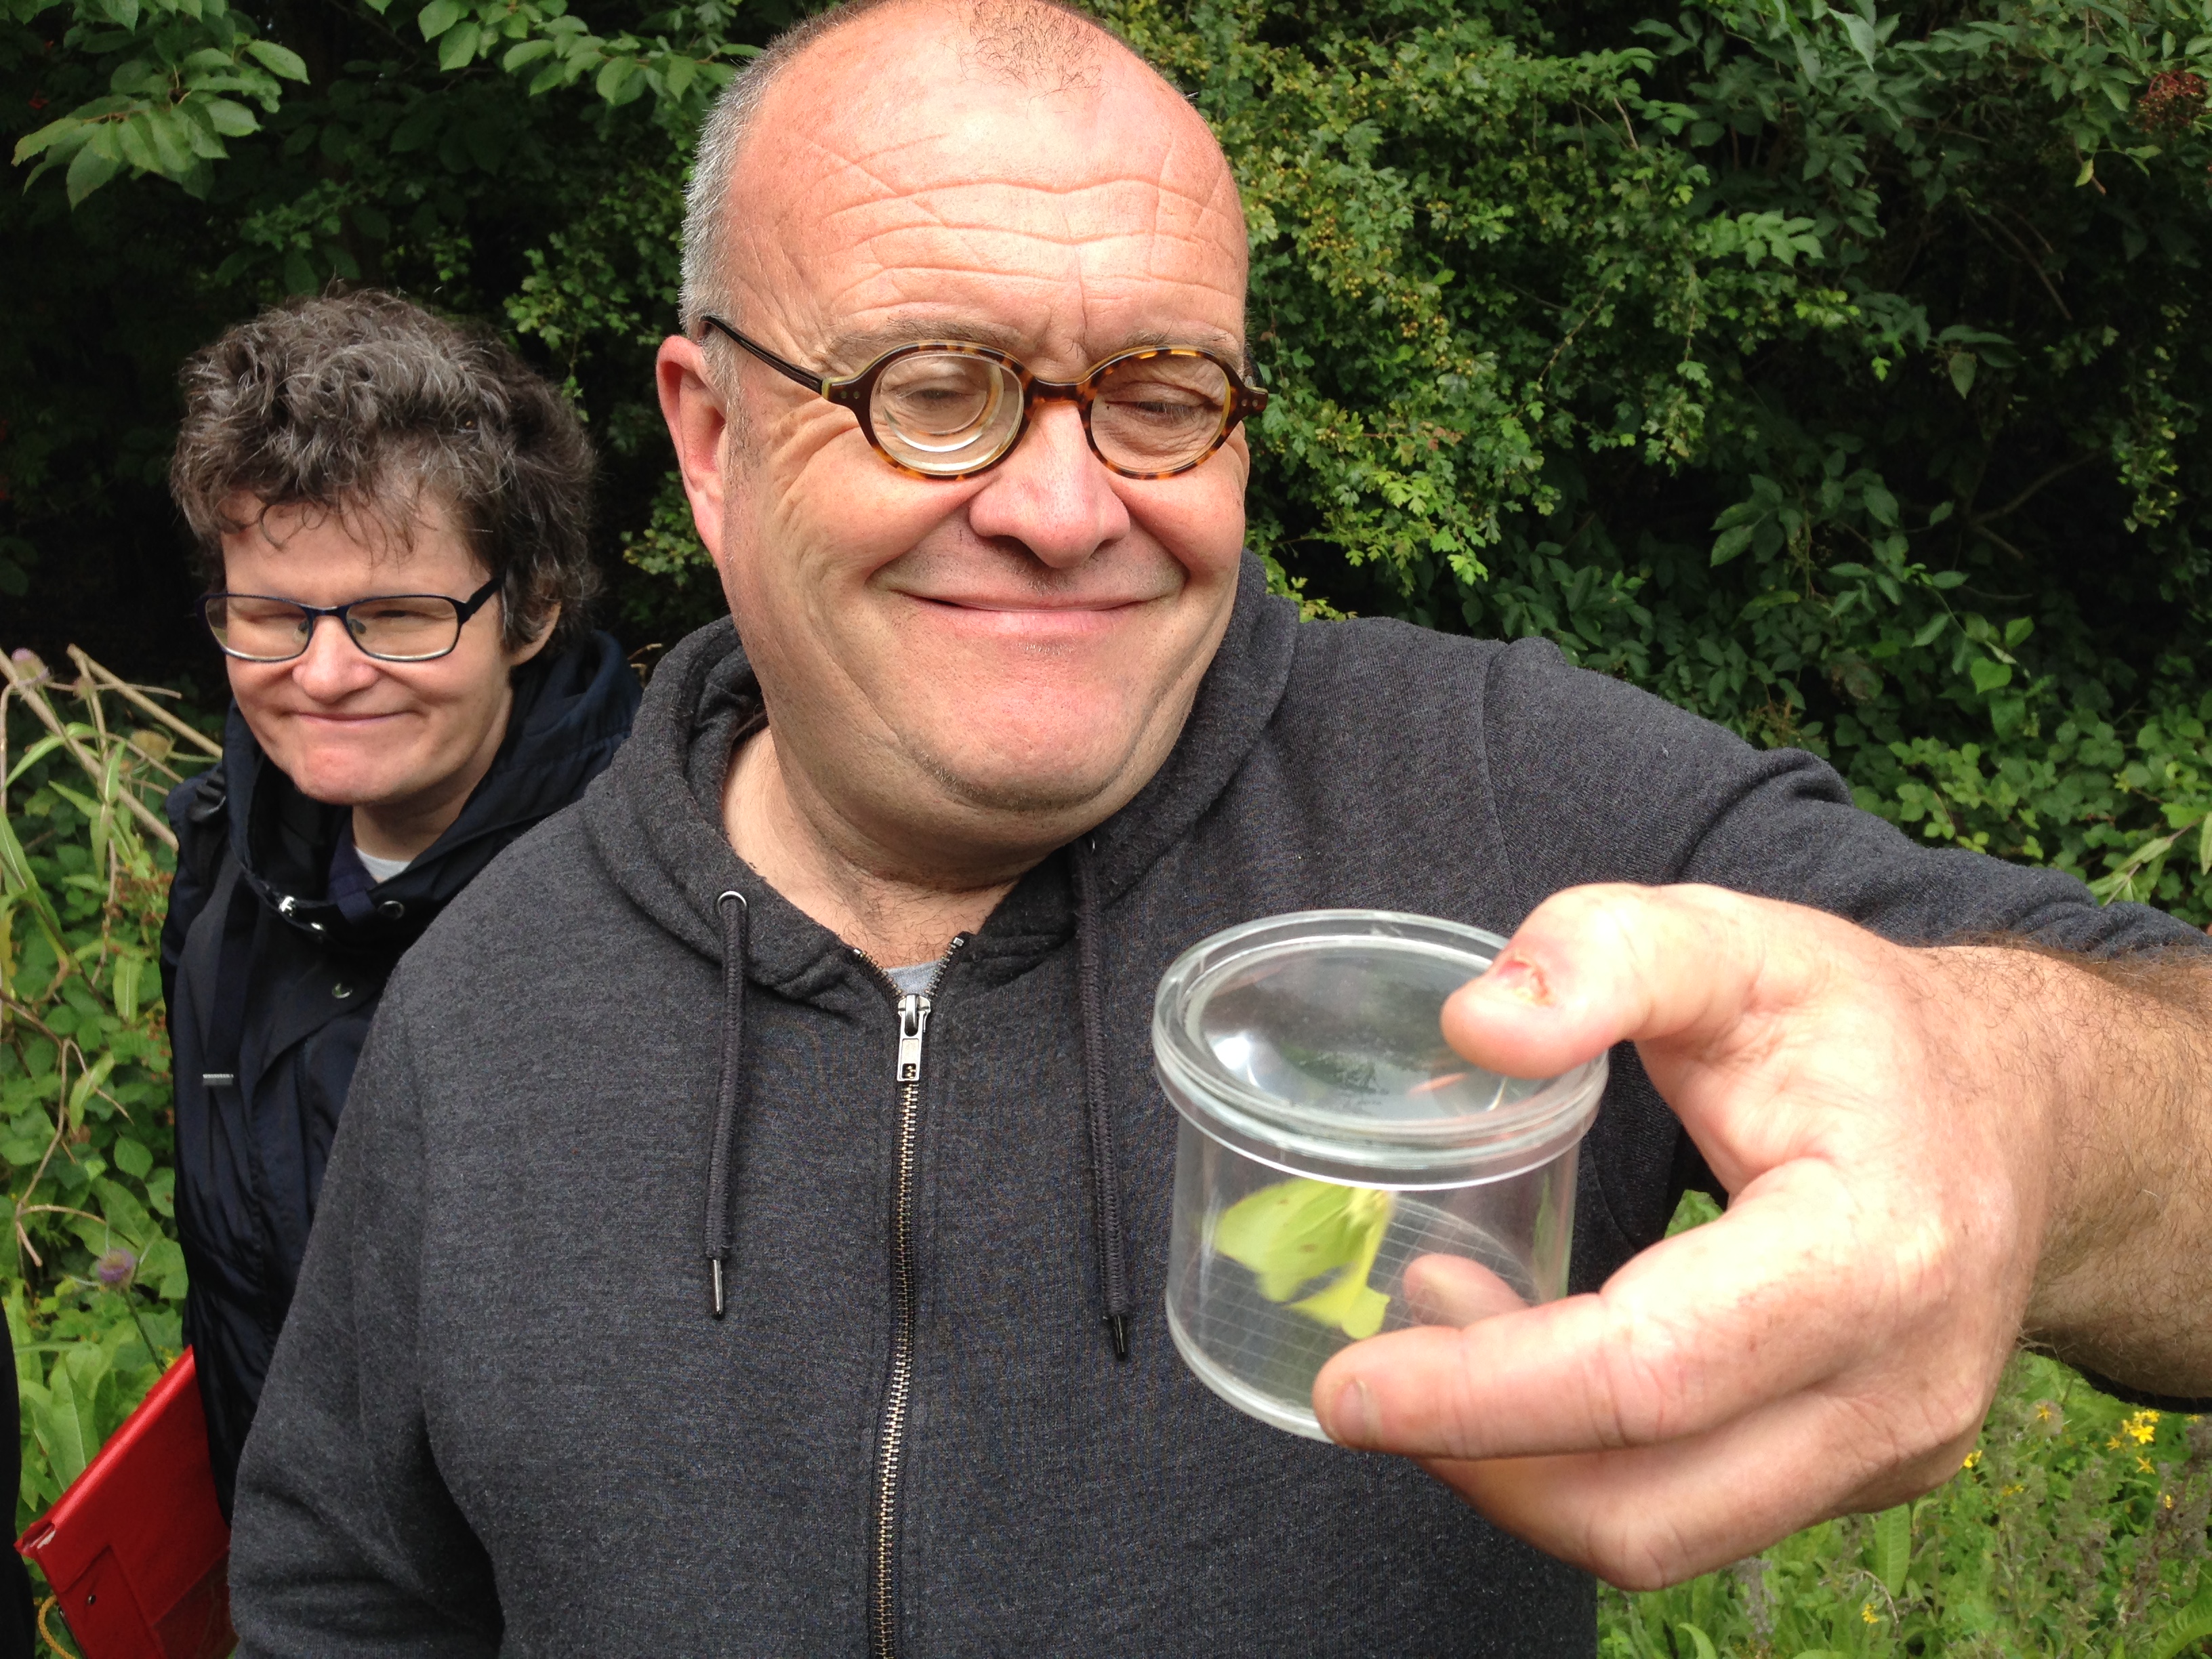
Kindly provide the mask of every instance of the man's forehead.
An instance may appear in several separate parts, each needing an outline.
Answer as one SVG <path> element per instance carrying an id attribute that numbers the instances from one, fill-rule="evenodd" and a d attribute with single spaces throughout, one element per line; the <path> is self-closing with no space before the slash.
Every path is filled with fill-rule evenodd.
<path id="1" fill-rule="evenodd" d="M 1028 81 L 977 61 L 953 11 L 917 4 L 888 9 L 830 37 L 780 77 L 762 107 L 732 200 L 730 276 L 757 299 L 806 311 L 809 332 L 828 328 L 843 340 L 894 343 L 929 332 L 919 311 L 973 320 L 966 338 L 990 331 L 1118 337 L 1114 348 L 1163 330 L 1186 343 L 1229 346 L 1241 337 L 1245 236 L 1232 178 L 1204 123 L 1169 88 L 1115 43 L 1098 35 L 1091 73 Z"/>

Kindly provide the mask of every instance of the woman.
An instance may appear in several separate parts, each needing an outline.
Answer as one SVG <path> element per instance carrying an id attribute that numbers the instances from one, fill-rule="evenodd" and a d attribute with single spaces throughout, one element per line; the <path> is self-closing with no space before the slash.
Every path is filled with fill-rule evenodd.
<path id="1" fill-rule="evenodd" d="M 201 614 L 224 659 L 233 698 L 221 763 L 168 799 L 181 850 L 162 945 L 176 1078 L 177 1213 L 191 1280 L 184 1330 L 196 1351 L 218 1497 L 228 1516 L 239 1456 L 290 1297 L 337 1118 L 385 980 L 402 952 L 502 848 L 578 796 L 628 732 L 639 689 L 614 640 L 584 627 L 596 578 L 586 553 L 592 454 L 576 419 L 556 392 L 493 339 L 465 333 L 393 295 L 364 292 L 294 304 L 235 328 L 189 362 L 171 489 L 195 536 L 209 591 Z"/>

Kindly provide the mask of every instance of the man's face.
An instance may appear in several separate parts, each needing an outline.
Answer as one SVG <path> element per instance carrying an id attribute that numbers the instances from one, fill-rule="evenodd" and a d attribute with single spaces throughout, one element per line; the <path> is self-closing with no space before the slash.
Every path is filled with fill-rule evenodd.
<path id="1" fill-rule="evenodd" d="M 1040 404 L 1017 448 L 992 471 L 955 483 L 902 476 L 868 445 L 854 416 L 728 347 L 718 375 L 738 388 L 737 424 L 726 429 L 669 393 L 684 361 L 665 347 L 662 385 L 696 510 L 768 702 L 779 757 L 845 817 L 876 835 L 1018 836 L 1024 819 L 1071 833 L 1108 815 L 1142 786 L 1170 749 L 1225 623 L 1236 583 L 1249 456 L 1241 431 L 1201 466 L 1175 477 L 1139 482 L 1111 473 L 1090 453 L 1073 404 Z M 921 338 L 971 341 L 1012 353 L 1042 379 L 1075 380 L 1099 360 L 1134 345 L 1191 343 L 1241 362 L 1245 257 L 1242 215 L 1220 154 L 1194 112 L 1136 63 L 1103 46 L 1074 85 L 1023 87 L 963 60 L 972 49 L 936 7 L 893 8 L 833 35 L 790 69 L 769 94 L 739 169 L 727 255 L 739 329 L 806 368 L 848 376 L 892 346 Z"/>

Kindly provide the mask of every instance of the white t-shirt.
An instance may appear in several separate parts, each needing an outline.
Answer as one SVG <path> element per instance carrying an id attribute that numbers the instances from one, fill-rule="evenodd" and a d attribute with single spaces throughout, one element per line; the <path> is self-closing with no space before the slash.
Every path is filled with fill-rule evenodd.
<path id="1" fill-rule="evenodd" d="M 356 858 L 375 884 L 380 884 L 392 879 L 409 867 L 413 860 L 403 859 L 396 860 L 368 854 L 356 845 L 354 850 Z"/>

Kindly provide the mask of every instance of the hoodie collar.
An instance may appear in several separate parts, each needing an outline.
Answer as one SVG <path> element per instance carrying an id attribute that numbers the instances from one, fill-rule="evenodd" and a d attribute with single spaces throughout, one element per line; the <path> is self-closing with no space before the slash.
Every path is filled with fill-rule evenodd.
<path id="1" fill-rule="evenodd" d="M 731 621 L 724 617 L 687 637 L 659 663 L 647 692 L 632 738 L 586 794 L 582 818 L 597 852 L 615 883 L 663 927 L 708 958 L 720 960 L 726 943 L 718 897 L 727 891 L 743 895 L 750 913 L 749 972 L 756 981 L 802 998 L 848 969 L 854 951 L 775 892 L 734 854 L 720 823 L 720 790 L 736 743 L 763 719 L 757 684 Z M 1267 594 L 1263 566 L 1246 554 L 1229 624 L 1176 744 L 1160 769 L 1125 807 L 1088 834 L 1096 902 L 1109 906 L 1185 836 L 1229 785 L 1273 714 L 1288 680 L 1297 618 L 1295 605 Z M 976 937 L 979 956 L 992 956 L 996 943 L 1065 939 L 1073 925 L 1072 900 L 1061 860 L 1048 858 L 1017 884 Z"/>

